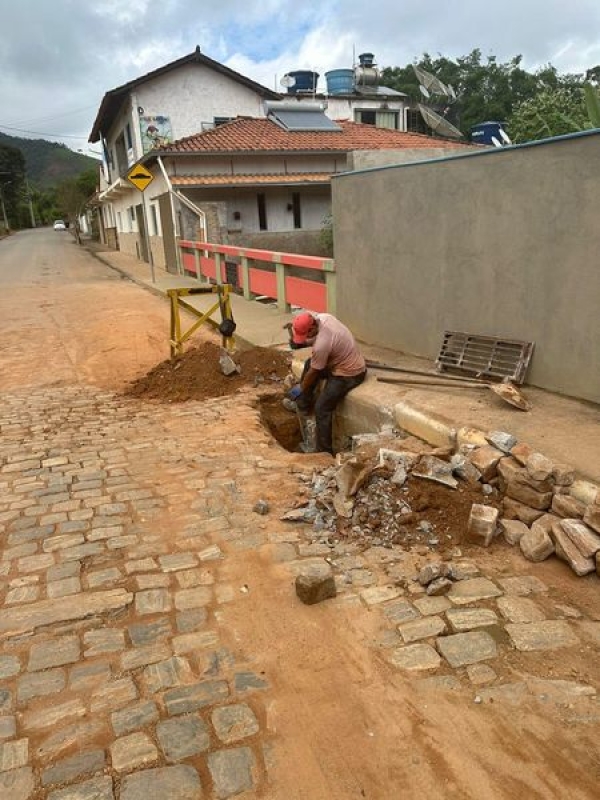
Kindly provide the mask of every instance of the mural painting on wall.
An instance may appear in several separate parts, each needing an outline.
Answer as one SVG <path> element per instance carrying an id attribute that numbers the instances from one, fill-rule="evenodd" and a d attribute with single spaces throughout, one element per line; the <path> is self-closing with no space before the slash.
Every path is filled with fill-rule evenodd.
<path id="1" fill-rule="evenodd" d="M 173 138 L 170 117 L 158 115 L 156 116 L 140 116 L 140 128 L 143 148 L 143 152 L 146 153 L 155 148 L 164 146 L 172 142 Z"/>

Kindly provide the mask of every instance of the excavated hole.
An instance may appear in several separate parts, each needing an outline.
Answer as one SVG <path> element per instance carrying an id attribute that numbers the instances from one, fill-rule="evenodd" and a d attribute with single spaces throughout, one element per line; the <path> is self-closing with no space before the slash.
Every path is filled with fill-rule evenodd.
<path id="1" fill-rule="evenodd" d="M 297 452 L 302 439 L 298 418 L 295 414 L 285 409 L 282 405 L 282 395 L 262 397 L 259 401 L 260 416 L 262 423 L 277 442 L 286 450 L 290 452 Z"/>

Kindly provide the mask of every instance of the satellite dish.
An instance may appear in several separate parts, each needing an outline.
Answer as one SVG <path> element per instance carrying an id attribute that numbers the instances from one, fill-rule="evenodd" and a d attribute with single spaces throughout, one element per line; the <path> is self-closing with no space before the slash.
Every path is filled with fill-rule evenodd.
<path id="1" fill-rule="evenodd" d="M 437 78 L 432 74 L 413 64 L 413 69 L 418 80 L 421 86 L 425 87 L 429 92 L 431 94 L 435 94 L 445 96 L 450 96 L 448 88 Z"/>
<path id="2" fill-rule="evenodd" d="M 419 89 L 421 93 L 426 99 L 430 99 L 430 94 L 426 87 L 422 85 L 419 85 Z"/>
<path id="3" fill-rule="evenodd" d="M 494 136 L 493 137 L 492 135 L 491 140 L 495 147 L 499 147 L 499 148 L 503 146 L 501 142 Z"/>
<path id="4" fill-rule="evenodd" d="M 499 129 L 499 133 L 504 143 L 508 145 L 512 144 L 512 142 L 510 138 L 501 126 Z"/>
<path id="5" fill-rule="evenodd" d="M 454 102 L 457 98 L 456 92 L 451 84 L 448 84 L 447 87 L 450 99 L 451 98 Z"/>
<path id="6" fill-rule="evenodd" d="M 280 85 L 286 88 L 290 88 L 294 86 L 296 82 L 295 78 L 288 74 L 285 74 L 280 80 Z"/>
<path id="7" fill-rule="evenodd" d="M 463 134 L 453 125 L 444 118 L 430 108 L 422 104 L 418 104 L 419 111 L 427 125 L 436 133 L 442 136 L 456 139 L 463 138 Z"/>

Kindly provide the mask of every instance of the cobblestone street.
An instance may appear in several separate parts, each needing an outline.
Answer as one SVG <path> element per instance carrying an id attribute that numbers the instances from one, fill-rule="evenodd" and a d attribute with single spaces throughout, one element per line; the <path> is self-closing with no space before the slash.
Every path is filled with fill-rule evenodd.
<path id="1" fill-rule="evenodd" d="M 67 388 L 14 394 L 4 400 L 0 422 L 1 527 L 6 543 L 0 570 L 5 579 L 0 624 L 6 642 L 0 661 L 2 684 L 2 738 L 9 740 L 0 747 L 1 785 L 12 799 L 47 796 L 53 799 L 111 797 L 118 786 L 123 800 L 134 800 L 164 784 L 165 797 L 196 797 L 200 784 L 220 798 L 262 785 L 264 772 L 263 736 L 265 678 L 260 675 L 260 663 L 247 664 L 220 628 L 220 608 L 231 600 L 243 601 L 245 588 L 227 581 L 223 547 L 239 551 L 262 544 L 266 537 L 252 512 L 253 497 L 283 483 L 280 462 L 269 460 L 269 445 L 252 408 L 231 400 L 174 407 L 146 406 L 85 388 Z M 243 415 L 246 435 L 228 436 L 227 420 L 234 404 L 238 426 Z M 77 789 L 51 788 L 75 780 Z M 84 780 L 101 770 L 103 777 Z"/>

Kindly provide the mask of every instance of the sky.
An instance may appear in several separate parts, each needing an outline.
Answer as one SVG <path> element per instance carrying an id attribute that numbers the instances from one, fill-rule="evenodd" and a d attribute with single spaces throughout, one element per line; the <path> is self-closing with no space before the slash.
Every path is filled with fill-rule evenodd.
<path id="1" fill-rule="evenodd" d="M 215 2 L 187 0 L 0 0 L 0 130 L 7 134 L 56 141 L 92 156 L 96 147 L 87 143 L 99 105 L 105 92 L 194 51 L 197 44 L 206 55 L 272 89 L 287 71 L 306 68 L 320 73 L 322 87 L 326 70 L 351 67 L 354 53 L 372 52 L 379 67 L 407 65 L 425 52 L 454 58 L 478 49 L 503 61 L 522 54 L 524 67 L 529 70 L 551 63 L 561 72 L 581 72 L 600 63 L 600 1 L 589 0 L 504 0 L 503 4 L 471 0 L 322 0 L 318 3 L 283 0 L 219 0 Z"/>

